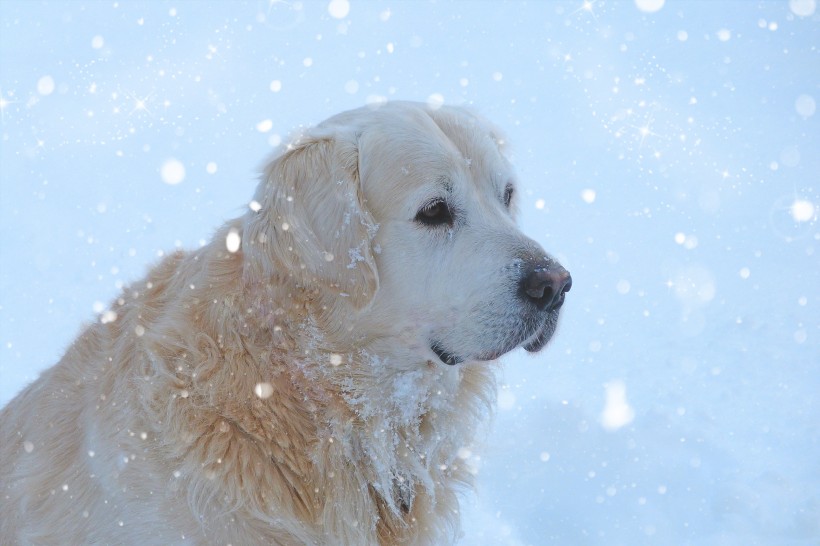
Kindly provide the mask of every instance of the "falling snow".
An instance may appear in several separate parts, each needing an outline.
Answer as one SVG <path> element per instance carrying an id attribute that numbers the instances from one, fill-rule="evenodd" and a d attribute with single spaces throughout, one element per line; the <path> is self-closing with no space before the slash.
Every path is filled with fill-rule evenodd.
<path id="1" fill-rule="evenodd" d="M 45 96 L 51 95 L 55 89 L 55 84 L 54 79 L 50 76 L 43 76 L 38 80 L 37 85 L 37 91 L 40 95 Z"/>
<path id="2" fill-rule="evenodd" d="M 262 133 L 266 133 L 270 131 L 273 127 L 273 123 L 271 119 L 267 119 L 261 121 L 256 124 L 256 130 Z"/>
<path id="3" fill-rule="evenodd" d="M 604 385 L 606 393 L 605 402 L 605 406 L 601 415 L 601 423 L 604 429 L 611 431 L 615 431 L 631 423 L 634 419 L 635 413 L 632 407 L 628 404 L 626 396 L 626 385 L 621 381 L 613 381 Z"/>
<path id="4" fill-rule="evenodd" d="M 795 100 L 795 109 L 798 114 L 804 118 L 810 118 L 815 114 L 816 108 L 815 99 L 810 95 L 802 94 Z"/>
<path id="5" fill-rule="evenodd" d="M 236 253 L 239 249 L 241 245 L 241 237 L 238 231 L 232 228 L 228 233 L 226 237 L 225 243 L 227 250 L 231 253 Z"/>
<path id="6" fill-rule="evenodd" d="M 816 0 L 789 0 L 789 7 L 792 12 L 799 17 L 810 17 L 814 15 L 816 10 Z"/>
<path id="7" fill-rule="evenodd" d="M 653 13 L 661 10 L 664 6 L 666 0 L 635 0 L 635 4 L 638 9 L 643 12 L 649 13 Z M 593 2 L 589 2 L 590 8 L 592 3 Z"/>
<path id="8" fill-rule="evenodd" d="M 326 0 L 319 2 L 214 3 L 203 19 L 192 4 L 62 3 L 56 17 L 42 17 L 37 3 L 3 3 L 0 57 L 0 217 L 5 221 L 0 248 L 0 403 L 4 403 L 59 357 L 84 321 L 117 326 L 117 298 L 157 259 L 177 249 L 204 246 L 226 219 L 263 210 L 252 197 L 261 161 L 298 129 L 350 108 L 407 98 L 431 105 L 465 104 L 499 125 L 516 168 L 521 227 L 572 270 L 574 282 L 555 341 L 537 356 L 517 351 L 504 358 L 493 424 L 484 448 L 461 447 L 455 457 L 476 464 L 479 495 L 464 497 L 462 544 L 481 546 L 537 544 L 817 544 L 820 537 L 820 448 L 817 443 L 820 261 L 820 132 L 817 128 L 817 1 L 702 2 L 570 0 L 563 2 L 464 3 L 378 3 Z M 369 254 L 360 246 L 323 259 L 355 268 Z M 413 404 L 417 375 L 393 385 L 396 395 Z M 241 231 L 219 232 L 227 253 L 241 251 Z M 274 384 L 262 381 L 251 396 L 274 401 Z M 136 339 L 151 335 L 151 324 L 129 325 Z M 20 437 L 20 450 L 35 454 L 44 448 Z M 56 494 L 75 495 L 70 482 L 52 484 Z M 325 365 L 345 366 L 347 355 L 333 354 Z M 275 219 L 282 231 L 292 228 L 285 217 Z M 180 390 L 177 402 L 194 395 Z"/>
<path id="9" fill-rule="evenodd" d="M 175 185 L 181 183 L 185 178 L 185 166 L 177 159 L 172 158 L 165 161 L 160 168 L 160 175 L 163 182 L 170 185 Z"/>
<path id="10" fill-rule="evenodd" d="M 348 16 L 350 9 L 350 4 L 348 0 L 331 0 L 328 5 L 328 11 L 331 16 L 336 19 L 343 19 Z"/>
<path id="11" fill-rule="evenodd" d="M 596 191 L 592 189 L 584 189 L 581 193 L 581 197 L 584 202 L 588 204 L 592 204 L 596 198 Z"/>
<path id="12" fill-rule="evenodd" d="M 254 390 L 254 394 L 258 397 L 262 399 L 266 399 L 271 397 L 274 391 L 273 387 L 270 383 L 266 382 L 261 382 L 256 384 Z"/>
<path id="13" fill-rule="evenodd" d="M 791 212 L 792 216 L 796 222 L 809 222 L 816 218 L 816 208 L 814 204 L 807 200 L 799 199 L 794 201 L 791 207 Z"/>

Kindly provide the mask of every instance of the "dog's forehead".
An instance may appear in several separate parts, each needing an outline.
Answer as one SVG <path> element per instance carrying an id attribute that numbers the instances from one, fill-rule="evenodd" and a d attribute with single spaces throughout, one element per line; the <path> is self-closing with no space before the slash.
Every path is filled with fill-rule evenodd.
<path id="1" fill-rule="evenodd" d="M 446 107 L 436 110 L 429 110 L 429 115 L 449 141 L 455 146 L 465 159 L 472 160 L 479 160 L 483 159 L 492 161 L 503 160 L 503 140 L 499 135 L 499 130 L 486 120 L 475 115 L 465 109 L 454 107 Z"/>
<path id="2" fill-rule="evenodd" d="M 511 175 L 509 164 L 502 154 L 502 144 L 495 129 L 487 122 L 460 108 L 446 107 L 435 110 L 415 105 L 400 105 L 390 109 L 384 108 L 372 113 L 372 118 L 360 126 L 360 161 L 363 189 L 369 200 L 383 206 L 390 205 L 385 201 L 423 192 L 431 186 L 439 185 L 446 179 L 471 181 L 481 191 L 497 192 Z"/>
<path id="3" fill-rule="evenodd" d="M 459 155 L 467 159 L 482 157 L 501 158 L 503 140 L 498 137 L 498 129 L 482 118 L 463 108 L 452 106 L 447 106 L 434 109 L 418 103 L 399 103 L 391 104 L 392 108 L 385 108 L 375 111 L 377 122 L 372 124 L 371 129 L 385 138 L 381 142 L 388 142 L 393 137 L 407 137 L 407 145 L 418 145 L 422 151 L 436 151 Z"/>

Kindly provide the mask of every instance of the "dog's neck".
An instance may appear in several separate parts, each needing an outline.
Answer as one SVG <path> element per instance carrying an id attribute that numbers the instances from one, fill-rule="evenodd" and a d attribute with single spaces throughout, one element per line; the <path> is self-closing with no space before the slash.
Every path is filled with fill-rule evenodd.
<path id="1" fill-rule="evenodd" d="M 254 326 L 257 347 L 266 337 L 269 347 L 264 353 L 273 375 L 285 372 L 303 397 L 303 406 L 312 416 L 319 442 L 311 456 L 317 463 L 318 481 L 332 483 L 340 468 L 363 469 L 365 482 L 371 484 L 383 527 L 393 522 L 389 535 L 400 533 L 414 516 L 414 510 L 433 512 L 436 504 L 455 505 L 454 485 L 470 483 L 475 470 L 471 454 L 476 428 L 489 415 L 495 395 L 495 364 L 486 363 L 451 366 L 428 361 L 389 336 L 366 340 L 330 338 L 328 331 L 343 333 L 348 329 L 329 327 L 324 298 L 315 290 L 273 283 L 253 288 L 250 307 L 260 323 Z"/>
<path id="2" fill-rule="evenodd" d="M 156 326 L 139 340 L 152 381 L 139 381 L 148 390 L 140 395 L 149 422 L 162 422 L 167 411 L 187 412 L 191 430 L 168 438 L 165 448 L 179 458 L 181 469 L 188 463 L 193 481 L 203 460 L 216 461 L 209 471 L 214 478 L 189 484 L 191 506 L 204 510 L 211 493 L 225 499 L 226 506 L 241 502 L 245 511 L 264 521 L 268 517 L 271 498 L 281 507 L 278 516 L 313 522 L 338 543 L 357 543 L 362 531 L 347 527 L 356 522 L 373 527 L 367 532 L 383 543 L 433 543 L 446 535 L 453 539 L 458 523 L 456 490 L 472 482 L 469 453 L 476 429 L 487 415 L 494 399 L 494 364 L 478 363 L 450 367 L 422 359 L 400 339 L 389 336 L 355 339 L 356 329 L 331 327 L 326 322 L 340 315 L 329 315 L 327 296 L 283 278 L 236 287 L 234 283 L 242 266 L 241 258 L 213 246 L 188 255 L 180 253 L 168 258 L 149 280 L 154 286 L 164 285 L 178 300 L 155 302 L 154 313 L 185 312 L 187 323 L 196 324 L 196 339 L 181 341 L 171 321 L 155 319 Z M 182 280 L 173 274 L 186 262 L 200 260 L 211 264 L 198 278 Z M 240 448 L 247 457 L 240 468 L 224 465 L 223 450 Z M 201 253 L 214 252 L 222 258 L 205 260 Z M 255 483 L 254 494 L 248 496 L 244 483 Z M 370 484 L 365 489 L 352 484 Z M 235 363 L 225 367 L 226 358 Z"/>

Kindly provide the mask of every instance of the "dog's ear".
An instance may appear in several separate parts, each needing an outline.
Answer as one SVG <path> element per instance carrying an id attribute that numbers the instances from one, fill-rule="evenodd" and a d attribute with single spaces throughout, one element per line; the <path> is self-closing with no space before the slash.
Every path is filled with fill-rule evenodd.
<path id="1" fill-rule="evenodd" d="M 357 309 L 366 306 L 378 288 L 378 275 L 371 248 L 371 242 L 378 228 L 367 211 L 361 191 L 357 138 L 355 134 L 333 129 L 316 130 L 291 144 L 268 164 L 245 221 L 242 240 L 246 279 L 252 282 L 263 282 L 273 277 L 290 277 L 301 285 L 331 291 L 349 299 Z"/>

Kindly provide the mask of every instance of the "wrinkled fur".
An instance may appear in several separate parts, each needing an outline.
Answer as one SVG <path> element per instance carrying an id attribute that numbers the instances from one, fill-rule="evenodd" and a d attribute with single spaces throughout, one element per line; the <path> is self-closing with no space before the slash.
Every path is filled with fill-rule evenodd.
<path id="1" fill-rule="evenodd" d="M 458 538 L 458 491 L 472 483 L 471 469 L 458 455 L 460 447 L 471 447 L 478 424 L 488 415 L 495 396 L 495 362 L 470 362 L 447 367 L 417 342 L 416 319 L 392 318 L 390 305 L 404 305 L 390 276 L 390 238 L 403 224 L 390 221 L 385 206 L 409 195 L 378 196 L 378 180 L 368 180 L 366 197 L 360 168 L 368 168 L 358 144 L 373 112 L 363 108 L 306 132 L 271 160 L 248 213 L 221 228 L 209 244 L 193 252 L 177 252 L 163 259 L 144 279 L 128 287 L 110 307 L 117 319 L 89 325 L 59 361 L 0 412 L 0 544 L 330 544 L 443 544 Z M 400 156 L 415 149 L 400 133 L 406 119 L 434 115 L 420 105 L 385 106 L 381 123 L 397 125 L 393 154 Z M 448 132 L 476 125 L 472 115 L 453 108 L 438 124 Z M 241 236 L 242 248 L 231 254 L 224 242 L 231 231 Z M 497 231 L 521 238 L 510 220 L 503 219 Z M 414 227 L 413 238 L 429 236 Z"/>

